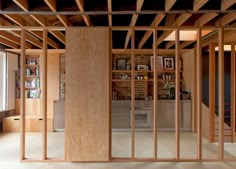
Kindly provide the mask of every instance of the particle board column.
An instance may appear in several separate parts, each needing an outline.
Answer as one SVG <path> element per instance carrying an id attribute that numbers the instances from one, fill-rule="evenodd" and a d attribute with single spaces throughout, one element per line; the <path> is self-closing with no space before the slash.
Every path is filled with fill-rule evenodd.
<path id="1" fill-rule="evenodd" d="M 110 99 L 110 79 L 109 43 L 109 28 L 66 28 L 66 86 L 65 109 L 66 123 L 65 127 L 66 131 L 65 135 L 66 139 L 65 141 L 66 145 L 65 152 L 66 160 L 71 161 L 109 161 L 109 129 Z"/>

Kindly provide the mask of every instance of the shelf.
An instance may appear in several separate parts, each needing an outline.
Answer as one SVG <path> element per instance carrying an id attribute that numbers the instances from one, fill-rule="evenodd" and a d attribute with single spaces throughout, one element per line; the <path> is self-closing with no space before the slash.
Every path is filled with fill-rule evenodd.
<path id="1" fill-rule="evenodd" d="M 113 73 L 131 73 L 131 70 L 112 70 Z"/>
<path id="2" fill-rule="evenodd" d="M 139 73 L 140 71 L 140 73 L 149 72 L 153 73 L 153 70 L 135 70 L 135 72 Z"/>
<path id="3" fill-rule="evenodd" d="M 37 90 L 41 88 L 35 87 L 25 87 L 25 90 Z"/>
<path id="4" fill-rule="evenodd" d="M 130 82 L 132 80 L 130 79 L 124 79 L 126 80 L 122 79 L 112 79 L 113 82 Z"/>
<path id="5" fill-rule="evenodd" d="M 25 67 L 39 67 L 41 65 L 37 64 L 26 64 Z"/>
<path id="6" fill-rule="evenodd" d="M 25 78 L 41 78 L 38 76 L 25 76 Z"/>
<path id="7" fill-rule="evenodd" d="M 112 79 L 113 82 L 121 82 L 126 81 L 127 82 L 132 80 L 130 79 Z M 158 82 L 175 82 L 175 79 L 170 79 L 172 80 L 168 79 L 169 80 L 165 79 L 158 79 Z M 155 81 L 152 79 L 146 79 L 148 80 L 143 79 L 141 80 L 135 79 L 135 81 L 145 82 L 146 81 Z M 181 78 L 180 82 L 183 81 Z"/>

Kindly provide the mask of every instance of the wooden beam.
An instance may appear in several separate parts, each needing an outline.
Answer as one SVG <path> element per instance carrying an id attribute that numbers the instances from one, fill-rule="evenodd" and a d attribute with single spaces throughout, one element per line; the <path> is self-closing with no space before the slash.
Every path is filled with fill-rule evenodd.
<path id="1" fill-rule="evenodd" d="M 217 19 L 216 25 L 219 26 L 223 26 L 227 24 L 228 24 L 236 19 L 236 17 L 235 13 L 230 13 L 223 16 L 223 17 L 218 20 Z"/>
<path id="2" fill-rule="evenodd" d="M 204 14 L 196 21 L 195 21 L 194 25 L 197 26 L 201 27 L 202 26 L 204 25 L 217 16 L 219 15 L 216 13 L 206 13 L 208 14 Z"/>
<path id="3" fill-rule="evenodd" d="M 80 12 L 84 12 L 84 5 L 83 0 L 75 0 L 80 11 Z M 82 16 L 87 26 L 92 26 L 92 24 L 89 16 L 85 14 L 82 15 Z"/>
<path id="4" fill-rule="evenodd" d="M 236 58 L 235 47 L 235 43 L 232 43 L 231 46 L 231 106 L 232 104 L 231 113 L 232 129 L 232 142 L 235 142 L 236 138 L 235 137 L 236 118 L 236 114 L 235 116 L 236 110 L 236 72 L 235 74 L 236 70 L 236 60 L 235 56 Z"/>
<path id="5" fill-rule="evenodd" d="M 174 44 L 175 46 L 175 41 L 171 41 L 166 44 L 166 49 L 168 49 L 172 47 Z"/>
<path id="6" fill-rule="evenodd" d="M 21 38 L 18 37 L 13 35 L 13 34 L 10 33 L 6 31 L 0 31 L 0 37 L 1 37 L 14 43 L 18 45 L 21 45 Z M 32 45 L 31 44 L 26 42 L 25 47 L 28 48 L 32 48 Z"/>
<path id="7" fill-rule="evenodd" d="M 223 11 L 227 9 L 236 3 L 236 0 L 222 0 L 221 3 L 221 10 Z"/>
<path id="8" fill-rule="evenodd" d="M 180 26 L 189 19 L 192 15 L 193 14 L 188 13 L 184 13 L 180 15 L 176 20 L 176 26 L 179 27 Z"/>
<path id="9" fill-rule="evenodd" d="M 56 4 L 56 0 L 44 0 L 44 1 L 53 12 L 56 12 L 57 10 Z M 64 15 L 56 15 L 58 19 L 62 22 L 64 26 L 70 26 L 69 22 L 66 16 Z"/>
<path id="10" fill-rule="evenodd" d="M 216 46 L 215 43 L 211 43 L 209 47 L 209 111 L 210 115 L 209 122 L 209 140 L 210 142 L 214 142 L 215 140 L 215 107 L 216 103 L 215 98 L 215 64 L 216 64 L 215 47 Z"/>
<path id="11" fill-rule="evenodd" d="M 43 160 L 47 159 L 47 55 L 48 41 L 47 43 L 48 36 L 48 32 L 45 28 L 43 31 L 43 49 L 42 65 L 41 63 L 42 69 L 42 75 L 41 77 L 43 86 L 42 93 L 42 108 L 43 124 L 43 128 L 42 132 L 43 136 L 43 149 L 42 158 Z"/>
<path id="12" fill-rule="evenodd" d="M 64 44 L 65 44 L 65 37 L 61 32 L 57 31 L 50 31 L 51 35 L 52 34 Z"/>
<path id="13" fill-rule="evenodd" d="M 19 48 L 19 44 L 18 46 L 16 43 L 14 43 L 11 41 L 4 38 L 0 38 L 0 44 L 2 44 L 11 48 Z"/>
<path id="14" fill-rule="evenodd" d="M 13 22 L 20 26 L 23 26 L 28 25 L 26 21 L 19 15 L 13 14 L 4 14 L 4 16 L 11 20 Z"/>
<path id="15" fill-rule="evenodd" d="M 197 11 L 209 1 L 210 0 L 194 0 L 193 5 L 193 11 Z"/>
<path id="16" fill-rule="evenodd" d="M 37 21 L 42 27 L 43 25 L 43 27 L 48 25 L 47 22 L 47 21 L 43 16 L 37 15 L 30 15 L 33 19 Z M 26 6 L 29 6 L 25 4 L 20 0 L 15 0 L 15 3 L 25 11 L 29 11 L 28 7 Z M 11 15 L 7 17 L 9 17 L 9 19 L 14 20 L 12 21 L 18 24 L 18 25 L 22 26 L 26 25 L 21 21 L 19 22 L 16 17 L 17 16 Z M 48 41 L 51 46 L 55 48 L 58 48 L 59 45 L 55 42 L 52 39 L 48 38 Z M 51 3 L 50 2 L 51 7 L 56 7 L 56 2 L 52 3 L 54 2 L 51 0 L 44 0 L 46 1 L 50 1 Z M 40 39 L 43 40 L 43 35 L 37 36 L 39 35 L 34 35 L 36 36 Z M 60 38 L 59 40 L 61 41 L 62 39 Z M 34 34 L 32 31 L 30 32 Z M 66 41 L 62 42 L 65 43 L 65 42 Z M 17 17 L 19 17 L 18 15 Z"/>
<path id="17" fill-rule="evenodd" d="M 132 31 L 133 30 L 128 30 L 128 34 L 127 32 L 125 43 L 124 48 L 127 48 L 130 38 Z M 144 0 L 137 0 L 136 7 L 136 11 L 139 12 L 140 12 L 141 9 L 143 4 Z M 133 14 L 131 21 L 130 26 L 135 26 L 136 22 L 138 18 L 138 15 L 137 14 Z"/>
<path id="18" fill-rule="evenodd" d="M 108 8 L 108 12 L 112 12 L 112 1 L 111 0 L 107 0 Z M 109 26 L 112 26 L 112 16 L 110 13 L 108 16 Z"/>
<path id="19" fill-rule="evenodd" d="M 181 48 L 182 49 L 195 42 L 193 41 L 186 41 L 182 42 L 180 46 Z"/>
<path id="20" fill-rule="evenodd" d="M 21 50 L 20 63 L 21 67 L 20 72 L 20 84 L 21 86 L 20 91 L 21 95 L 20 104 L 20 139 L 20 159 L 21 161 L 25 159 L 25 38 L 26 32 L 23 28 L 21 31 Z"/>
<path id="21" fill-rule="evenodd" d="M 177 0 L 165 0 L 165 11 L 167 12 L 172 8 L 176 1 Z"/>
<path id="22" fill-rule="evenodd" d="M 34 37 L 30 34 L 25 33 L 27 34 L 25 34 L 26 42 L 27 40 L 30 44 L 31 43 L 36 46 L 40 48 L 42 48 L 42 43 L 39 41 Z M 13 34 L 14 32 L 14 34 L 19 36 L 20 37 L 21 37 L 21 33 L 18 31 L 12 31 Z"/>
<path id="23" fill-rule="evenodd" d="M 167 25 L 168 26 L 178 26 L 178 27 L 182 25 L 185 21 L 189 19 L 192 15 L 187 13 L 183 13 L 185 14 L 181 14 L 176 20 L 176 22 L 174 22 L 175 20 L 170 21 Z M 164 39 L 168 37 L 172 32 L 173 31 L 164 31 L 163 33 L 158 40 L 157 44 L 155 45 L 159 45 L 162 41 L 163 43 Z"/>
<path id="24" fill-rule="evenodd" d="M 219 36 L 218 43 L 219 48 L 218 65 L 218 103 L 218 108 L 219 126 L 219 145 L 218 143 L 219 148 L 218 155 L 219 159 L 222 160 L 224 159 L 224 30 L 225 29 L 221 28 L 218 35 Z"/>
<path id="25" fill-rule="evenodd" d="M 145 43 L 151 35 L 152 33 L 152 31 L 148 30 L 148 32 L 147 30 L 139 43 L 138 47 L 141 48 L 142 48 Z M 164 14 L 157 14 L 152 23 L 151 26 L 152 27 L 158 26 L 165 16 Z"/>
<path id="26" fill-rule="evenodd" d="M 37 15 L 29 15 L 42 26 L 45 27 L 43 26 L 47 26 L 47 21 L 43 16 Z"/>
<path id="27" fill-rule="evenodd" d="M 14 4 L 15 3 L 21 8 L 26 11 L 30 10 L 29 9 L 28 0 L 13 0 Z"/>
<path id="28" fill-rule="evenodd" d="M 28 31 L 40 39 L 43 40 L 43 33 L 40 31 Z M 59 45 L 51 39 L 49 37 L 48 40 L 48 44 L 57 49 L 59 48 Z"/>
<path id="29" fill-rule="evenodd" d="M 175 57 L 175 92 L 175 133 L 176 137 L 175 141 L 176 145 L 175 158 L 178 160 L 180 157 L 180 94 L 179 96 L 180 90 L 180 55 L 180 32 L 178 28 L 176 31 L 175 29 L 175 41 L 176 45 L 175 52 L 176 52 Z"/>
<path id="30" fill-rule="evenodd" d="M 199 28 L 197 32 L 197 156 L 200 161 L 202 158 L 202 54 L 201 37 L 201 29 Z"/>

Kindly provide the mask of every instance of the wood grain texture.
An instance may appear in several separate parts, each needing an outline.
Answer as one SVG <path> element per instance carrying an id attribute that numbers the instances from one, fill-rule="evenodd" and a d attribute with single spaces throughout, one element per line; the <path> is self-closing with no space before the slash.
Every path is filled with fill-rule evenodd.
<path id="1" fill-rule="evenodd" d="M 47 99 L 47 112 L 48 118 L 52 118 L 53 116 L 53 101 L 59 99 L 59 54 L 48 54 L 47 63 Z"/>
<path id="2" fill-rule="evenodd" d="M 215 86 L 216 88 L 215 81 L 216 77 L 215 76 L 215 62 L 216 58 L 215 53 L 215 47 L 216 45 L 212 43 L 209 47 L 210 54 L 209 59 L 209 114 L 210 112 L 209 125 L 210 129 L 209 134 L 209 140 L 210 142 L 214 142 L 215 140 L 215 107 L 216 103 L 215 96 Z"/>
<path id="3" fill-rule="evenodd" d="M 108 28 L 68 28 L 66 34 L 66 97 L 65 105 L 66 111 L 66 160 L 71 161 L 109 161 L 109 127 L 110 95 L 109 90 L 110 86 L 109 67 L 109 32 Z"/>

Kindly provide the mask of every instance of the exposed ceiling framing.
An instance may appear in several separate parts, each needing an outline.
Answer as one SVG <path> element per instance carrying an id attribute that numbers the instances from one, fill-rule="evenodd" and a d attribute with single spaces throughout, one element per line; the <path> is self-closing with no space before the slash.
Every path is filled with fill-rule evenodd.
<path id="1" fill-rule="evenodd" d="M 127 26 L 131 27 L 140 26 L 148 27 L 151 29 L 139 31 L 135 36 L 135 43 L 138 48 L 152 48 L 152 38 L 153 28 L 157 26 L 164 27 L 192 27 L 219 26 L 232 27 L 236 22 L 236 0 L 157 0 L 96 0 L 69 0 L 65 1 L 61 0 L 38 0 L 33 2 L 28 0 L 0 0 L 0 26 L 17 26 L 22 27 L 26 26 L 57 27 L 82 26 Z M 9 29 L 0 31 L 0 43 L 7 48 L 19 48 L 21 35 L 19 31 Z M 48 35 L 48 47 L 58 49 L 65 48 L 65 30 L 49 30 Z M 26 48 L 31 49 L 39 49 L 43 47 L 43 35 L 42 31 L 37 30 L 27 30 L 26 39 Z M 114 35 L 113 42 L 115 47 L 128 49 L 130 46 L 130 41 L 132 34 L 132 29 L 116 31 Z M 162 31 L 157 31 L 157 41 L 156 48 L 172 49 L 175 45 L 175 41 L 171 40 L 165 40 L 174 32 L 167 29 Z M 191 45 L 195 41 L 182 41 L 179 47 L 185 48 Z"/>

